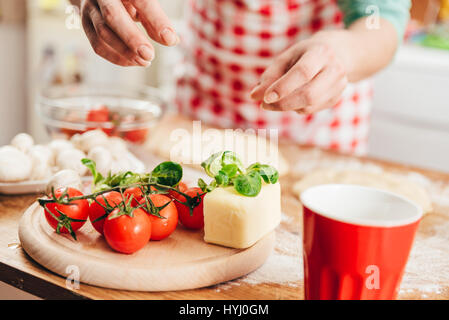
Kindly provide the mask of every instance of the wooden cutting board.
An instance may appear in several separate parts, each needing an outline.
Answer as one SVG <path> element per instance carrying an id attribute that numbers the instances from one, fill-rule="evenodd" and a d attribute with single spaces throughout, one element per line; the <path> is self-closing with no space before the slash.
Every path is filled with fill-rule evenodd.
<path id="1" fill-rule="evenodd" d="M 95 231 L 88 221 L 77 233 L 78 242 L 74 240 L 68 235 L 58 235 L 48 224 L 45 218 L 43 209 L 35 202 L 25 212 L 19 223 L 19 236 L 22 247 L 34 260 L 48 269 L 64 277 L 79 271 L 79 278 L 80 282 L 107 288 L 140 291 L 169 291 L 199 288 L 213 285 L 243 276 L 255 270 L 263 264 L 270 254 L 275 244 L 275 237 L 274 232 L 267 235 L 250 248 L 242 250 L 229 248 L 205 243 L 203 239 L 203 231 L 191 231 L 179 226 L 170 237 L 161 241 L 152 241 L 139 251 L 131 255 L 117 253 L 110 249 L 103 237 Z"/>

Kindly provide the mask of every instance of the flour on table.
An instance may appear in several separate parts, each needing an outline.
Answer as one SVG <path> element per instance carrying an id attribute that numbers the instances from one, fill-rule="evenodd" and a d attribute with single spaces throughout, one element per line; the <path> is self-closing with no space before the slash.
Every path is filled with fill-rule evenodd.
<path id="1" fill-rule="evenodd" d="M 405 275 L 401 284 L 401 293 L 420 292 L 422 298 L 426 298 L 429 293 L 439 294 L 443 292 L 444 288 L 449 286 L 449 256 L 446 251 L 449 244 L 449 223 L 436 224 L 431 231 L 433 235 L 425 237 L 418 232 L 406 269 Z"/>
<path id="2" fill-rule="evenodd" d="M 218 285 L 215 290 L 218 292 L 222 290 L 226 290 L 244 283 L 252 285 L 267 283 L 273 283 L 285 285 L 292 287 L 298 287 L 303 278 L 302 242 L 301 235 L 289 231 L 284 228 L 278 228 L 276 231 L 276 245 L 274 250 L 265 263 L 260 268 L 244 277 L 224 284 Z M 293 218 L 290 218 L 288 215 L 282 214 L 282 222 L 293 223 Z"/>

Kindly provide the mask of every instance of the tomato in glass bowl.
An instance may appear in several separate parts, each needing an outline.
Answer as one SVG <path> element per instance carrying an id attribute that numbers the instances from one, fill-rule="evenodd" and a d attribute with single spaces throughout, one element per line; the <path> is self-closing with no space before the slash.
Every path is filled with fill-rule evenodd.
<path id="1" fill-rule="evenodd" d="M 103 84 L 82 84 L 80 85 L 54 85 L 41 90 L 37 103 L 38 112 L 49 134 L 54 138 L 69 138 L 75 134 L 97 129 L 102 129 L 108 136 L 117 136 L 133 144 L 141 144 L 145 142 L 153 126 L 160 120 L 166 109 L 166 104 L 159 90 L 155 88 L 144 86 L 134 86 Z"/>

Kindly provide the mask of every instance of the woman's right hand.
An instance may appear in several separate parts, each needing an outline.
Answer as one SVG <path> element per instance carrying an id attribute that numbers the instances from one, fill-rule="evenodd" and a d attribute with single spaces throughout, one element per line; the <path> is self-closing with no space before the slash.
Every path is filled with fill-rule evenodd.
<path id="1" fill-rule="evenodd" d="M 115 64 L 122 66 L 149 66 L 154 58 L 154 48 L 147 37 L 137 25 L 136 22 L 141 22 L 145 29 L 147 34 L 154 40 L 163 45 L 174 46 L 179 42 L 179 38 L 173 28 L 168 18 L 156 0 L 81 0 L 80 6 L 83 28 L 95 52 L 105 59 Z"/>

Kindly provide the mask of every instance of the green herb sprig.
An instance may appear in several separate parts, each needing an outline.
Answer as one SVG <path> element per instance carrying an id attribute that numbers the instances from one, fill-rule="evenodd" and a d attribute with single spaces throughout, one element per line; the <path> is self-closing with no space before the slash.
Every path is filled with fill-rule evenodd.
<path id="1" fill-rule="evenodd" d="M 149 173 L 140 174 L 129 171 L 113 174 L 109 172 L 107 176 L 103 177 L 96 169 L 96 163 L 90 159 L 82 159 L 81 162 L 88 167 L 91 172 L 93 177 L 92 186 L 92 193 L 83 195 L 70 197 L 67 189 L 63 192 L 61 196 L 57 197 L 53 187 L 49 196 L 38 199 L 38 204 L 58 222 L 56 233 L 60 233 L 60 229 L 63 227 L 67 228 L 72 237 L 76 240 L 76 235 L 71 226 L 70 222 L 80 222 L 85 221 L 71 218 L 67 216 L 58 209 L 58 217 L 47 208 L 47 204 L 56 203 L 62 205 L 73 205 L 79 200 L 86 200 L 97 203 L 105 210 L 105 214 L 94 221 L 95 222 L 106 218 L 113 219 L 123 215 L 133 216 L 133 211 L 138 208 L 144 208 L 149 214 L 165 220 L 165 218 L 158 213 L 165 208 L 171 201 L 159 207 L 154 204 L 148 196 L 155 193 L 166 194 L 170 191 L 180 194 L 186 199 L 185 202 L 178 201 L 188 207 L 191 211 L 201 203 L 201 198 L 202 194 L 192 197 L 180 191 L 178 187 L 183 175 L 182 167 L 177 163 L 168 161 L 160 163 Z M 141 204 L 135 207 L 131 206 L 133 196 L 127 200 L 124 195 L 124 191 L 129 188 L 139 187 L 140 188 L 146 200 Z M 122 201 L 118 204 L 111 205 L 103 195 L 112 191 L 118 191 L 122 196 Z M 104 204 L 97 200 L 100 195 L 105 202 Z M 111 216 L 109 214 L 115 210 L 117 211 Z"/>
<path id="2" fill-rule="evenodd" d="M 274 167 L 265 164 L 255 163 L 244 169 L 243 164 L 239 157 L 232 151 L 224 151 L 213 154 L 201 164 L 207 175 L 214 179 L 208 184 L 202 179 L 198 179 L 198 186 L 205 192 L 209 192 L 218 187 L 223 187 L 234 186 L 234 188 L 239 194 L 250 197 L 254 197 L 258 195 L 262 187 L 262 180 L 268 184 L 273 184 L 277 182 L 279 178 L 278 172 Z"/>

